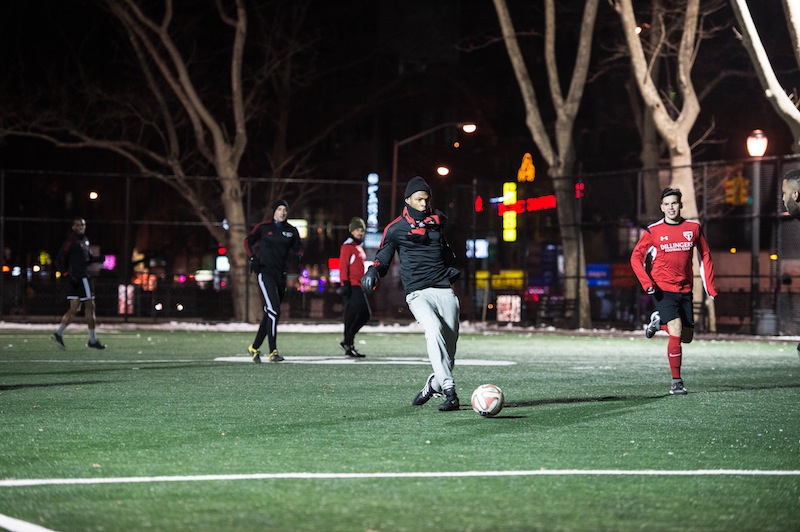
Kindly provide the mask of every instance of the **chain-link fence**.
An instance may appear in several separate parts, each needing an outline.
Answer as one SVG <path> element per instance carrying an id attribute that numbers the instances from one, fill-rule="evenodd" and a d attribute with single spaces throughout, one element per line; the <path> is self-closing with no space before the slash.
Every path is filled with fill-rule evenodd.
<path id="1" fill-rule="evenodd" d="M 105 260 L 94 276 L 98 317 L 102 320 L 162 320 L 185 319 L 224 321 L 234 319 L 231 282 L 253 283 L 247 272 L 230 271 L 225 257 L 229 243 L 217 242 L 188 205 L 167 183 L 151 176 L 31 172 L 0 170 L 0 234 L 4 274 L 0 280 L 0 319 L 50 320 L 66 311 L 65 288 L 54 274 L 53 261 L 75 215 L 87 219 L 87 236 Z M 639 329 L 653 307 L 634 279 L 628 261 L 642 226 L 658 219 L 661 213 L 649 211 L 644 190 L 647 178 L 660 189 L 670 183 L 670 169 L 574 175 L 587 270 L 579 280 L 565 277 L 556 212 L 547 201 L 549 186 L 545 179 L 519 194 L 532 208 L 519 215 L 517 242 L 502 242 L 503 220 L 493 199 L 502 195 L 502 180 L 486 177 L 459 184 L 433 183 L 435 205 L 448 215 L 448 238 L 462 257 L 463 275 L 456 285 L 465 319 L 574 327 L 576 302 L 564 298 L 566 283 L 587 282 L 594 326 Z M 800 274 L 800 222 L 782 215 L 781 176 L 800 165 L 796 156 L 703 164 L 693 167 L 699 215 L 711 246 L 719 295 L 712 308 L 697 303 L 698 330 L 760 334 L 800 334 L 800 283 L 794 281 Z M 319 192 L 293 205 L 289 215 L 304 225 L 305 262 L 292 270 L 282 313 L 291 319 L 339 321 L 343 306 L 336 292 L 336 259 L 351 216 L 378 219 L 380 228 L 388 222 L 390 188 L 379 182 L 377 191 L 364 180 L 316 183 Z M 376 320 L 410 320 L 396 267 L 370 300 Z M 243 178 L 248 227 L 264 218 L 270 179 Z M 381 236 L 374 232 L 365 242 L 370 259 Z M 220 213 L 218 225 L 223 228 L 228 223 Z M 757 262 L 752 260 L 752 249 L 759 249 Z"/>

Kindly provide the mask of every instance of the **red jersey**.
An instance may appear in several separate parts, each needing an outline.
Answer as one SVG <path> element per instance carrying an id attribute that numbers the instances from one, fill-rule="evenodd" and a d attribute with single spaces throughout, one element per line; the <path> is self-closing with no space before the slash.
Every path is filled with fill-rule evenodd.
<path id="1" fill-rule="evenodd" d="M 351 235 L 342 245 L 340 249 L 340 279 L 342 283 L 349 281 L 352 286 L 361 286 L 361 280 L 365 271 L 364 265 L 366 258 L 366 254 L 360 242 L 355 240 Z"/>
<path id="2" fill-rule="evenodd" d="M 691 292 L 693 283 L 692 260 L 693 249 L 697 250 L 700 266 L 700 275 L 706 293 L 713 298 L 718 294 L 714 283 L 713 266 L 709 248 L 702 232 L 699 222 L 692 220 L 683 220 L 677 224 L 669 224 L 663 219 L 648 226 L 642 234 L 631 255 L 631 265 L 642 287 L 647 290 L 656 284 L 662 291 L 686 293 Z M 648 258 L 653 262 L 649 272 L 647 271 L 646 262 Z"/>

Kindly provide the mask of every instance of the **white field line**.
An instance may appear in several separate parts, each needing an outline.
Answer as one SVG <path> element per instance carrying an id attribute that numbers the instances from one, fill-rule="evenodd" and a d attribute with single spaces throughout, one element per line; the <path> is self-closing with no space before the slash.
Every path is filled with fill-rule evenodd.
<path id="1" fill-rule="evenodd" d="M 12 359 L 0 360 L 0 363 L 36 363 L 59 364 L 83 364 L 87 363 L 119 365 L 136 364 L 200 363 L 213 362 L 253 363 L 249 356 L 230 356 L 228 357 L 217 357 L 213 359 L 166 359 L 162 360 L 156 359 L 149 360 L 143 359 L 139 360 L 133 359 L 83 359 L 79 360 L 67 359 L 36 359 L 32 360 Z M 341 356 L 290 356 L 279 364 L 345 364 L 368 365 L 426 365 L 431 364 L 427 358 L 417 358 L 397 357 L 354 359 Z M 516 362 L 498 360 L 456 359 L 456 366 L 507 366 L 516 365 Z"/>
<path id="2" fill-rule="evenodd" d="M 20 487 L 50 485 L 84 485 L 177 482 L 257 480 L 280 480 L 285 479 L 302 480 L 333 479 L 370 479 L 435 478 L 494 477 L 549 476 L 800 476 L 800 470 L 748 470 L 726 469 L 686 470 L 590 470 L 578 469 L 556 470 L 539 469 L 540 470 L 501 471 L 410 472 L 354 473 L 314 473 L 304 472 L 179 476 L 84 478 L 17 479 L 0 479 L 0 487 Z"/>
<path id="3" fill-rule="evenodd" d="M 35 524 L 17 519 L 1 514 L 0 515 L 0 528 L 1 528 L 10 532 L 53 532 L 52 530 Z"/>

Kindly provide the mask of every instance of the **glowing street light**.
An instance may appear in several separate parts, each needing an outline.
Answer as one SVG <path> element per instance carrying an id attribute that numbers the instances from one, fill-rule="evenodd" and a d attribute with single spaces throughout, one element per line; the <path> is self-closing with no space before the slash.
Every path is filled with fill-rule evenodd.
<path id="1" fill-rule="evenodd" d="M 477 125 L 470 122 L 446 122 L 432 127 L 402 140 L 395 140 L 393 144 L 393 155 L 392 168 L 390 221 L 395 218 L 397 210 L 397 191 L 398 169 L 398 157 L 399 147 L 419 139 L 443 128 L 454 127 L 461 129 L 464 133 L 471 134 L 477 131 Z"/>
<path id="2" fill-rule="evenodd" d="M 768 139 L 762 130 L 756 128 L 749 137 L 748 135 L 746 144 L 748 153 L 750 157 L 762 157 L 766 152 L 768 144 Z"/>

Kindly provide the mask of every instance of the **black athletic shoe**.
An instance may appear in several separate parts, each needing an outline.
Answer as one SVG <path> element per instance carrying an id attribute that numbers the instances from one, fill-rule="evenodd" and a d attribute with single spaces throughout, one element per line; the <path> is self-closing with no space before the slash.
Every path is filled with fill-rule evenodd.
<path id="1" fill-rule="evenodd" d="M 648 339 L 653 337 L 660 328 L 661 323 L 660 320 L 660 315 L 657 310 L 651 314 L 650 323 L 648 324 L 645 332 Z"/>
<path id="2" fill-rule="evenodd" d="M 63 341 L 63 337 L 57 333 L 54 333 L 51 337 L 52 339 L 61 349 L 65 349 L 65 345 Z"/>
<path id="3" fill-rule="evenodd" d="M 688 392 L 684 386 L 683 381 L 682 380 L 675 382 L 671 385 L 670 394 L 673 395 L 686 395 Z"/>
<path id="4" fill-rule="evenodd" d="M 433 397 L 440 397 L 443 395 L 441 393 L 434 390 L 432 385 L 435 377 L 435 374 L 432 373 L 426 380 L 425 384 L 421 391 L 416 395 L 412 401 L 412 405 L 417 406 L 422 405 L 426 403 Z"/>
<path id="5" fill-rule="evenodd" d="M 459 401 L 455 388 L 451 388 L 444 391 L 445 397 L 445 401 L 439 405 L 439 411 L 447 411 L 458 410 L 460 406 Z"/>
<path id="6" fill-rule="evenodd" d="M 252 344 L 250 344 L 247 349 L 248 353 L 251 357 L 252 361 L 257 364 L 262 362 L 261 357 L 261 351 L 258 349 L 254 348 Z"/>
<path id="7" fill-rule="evenodd" d="M 87 342 L 87 347 L 101 350 L 106 349 L 106 345 L 102 343 L 98 340 L 93 340 L 95 341 L 91 341 Z"/>
<path id="8" fill-rule="evenodd" d="M 346 356 L 350 358 L 363 358 L 366 356 L 360 353 L 359 353 L 353 345 L 347 344 L 343 341 L 344 342 L 340 342 L 340 346 L 343 350 Z"/>

